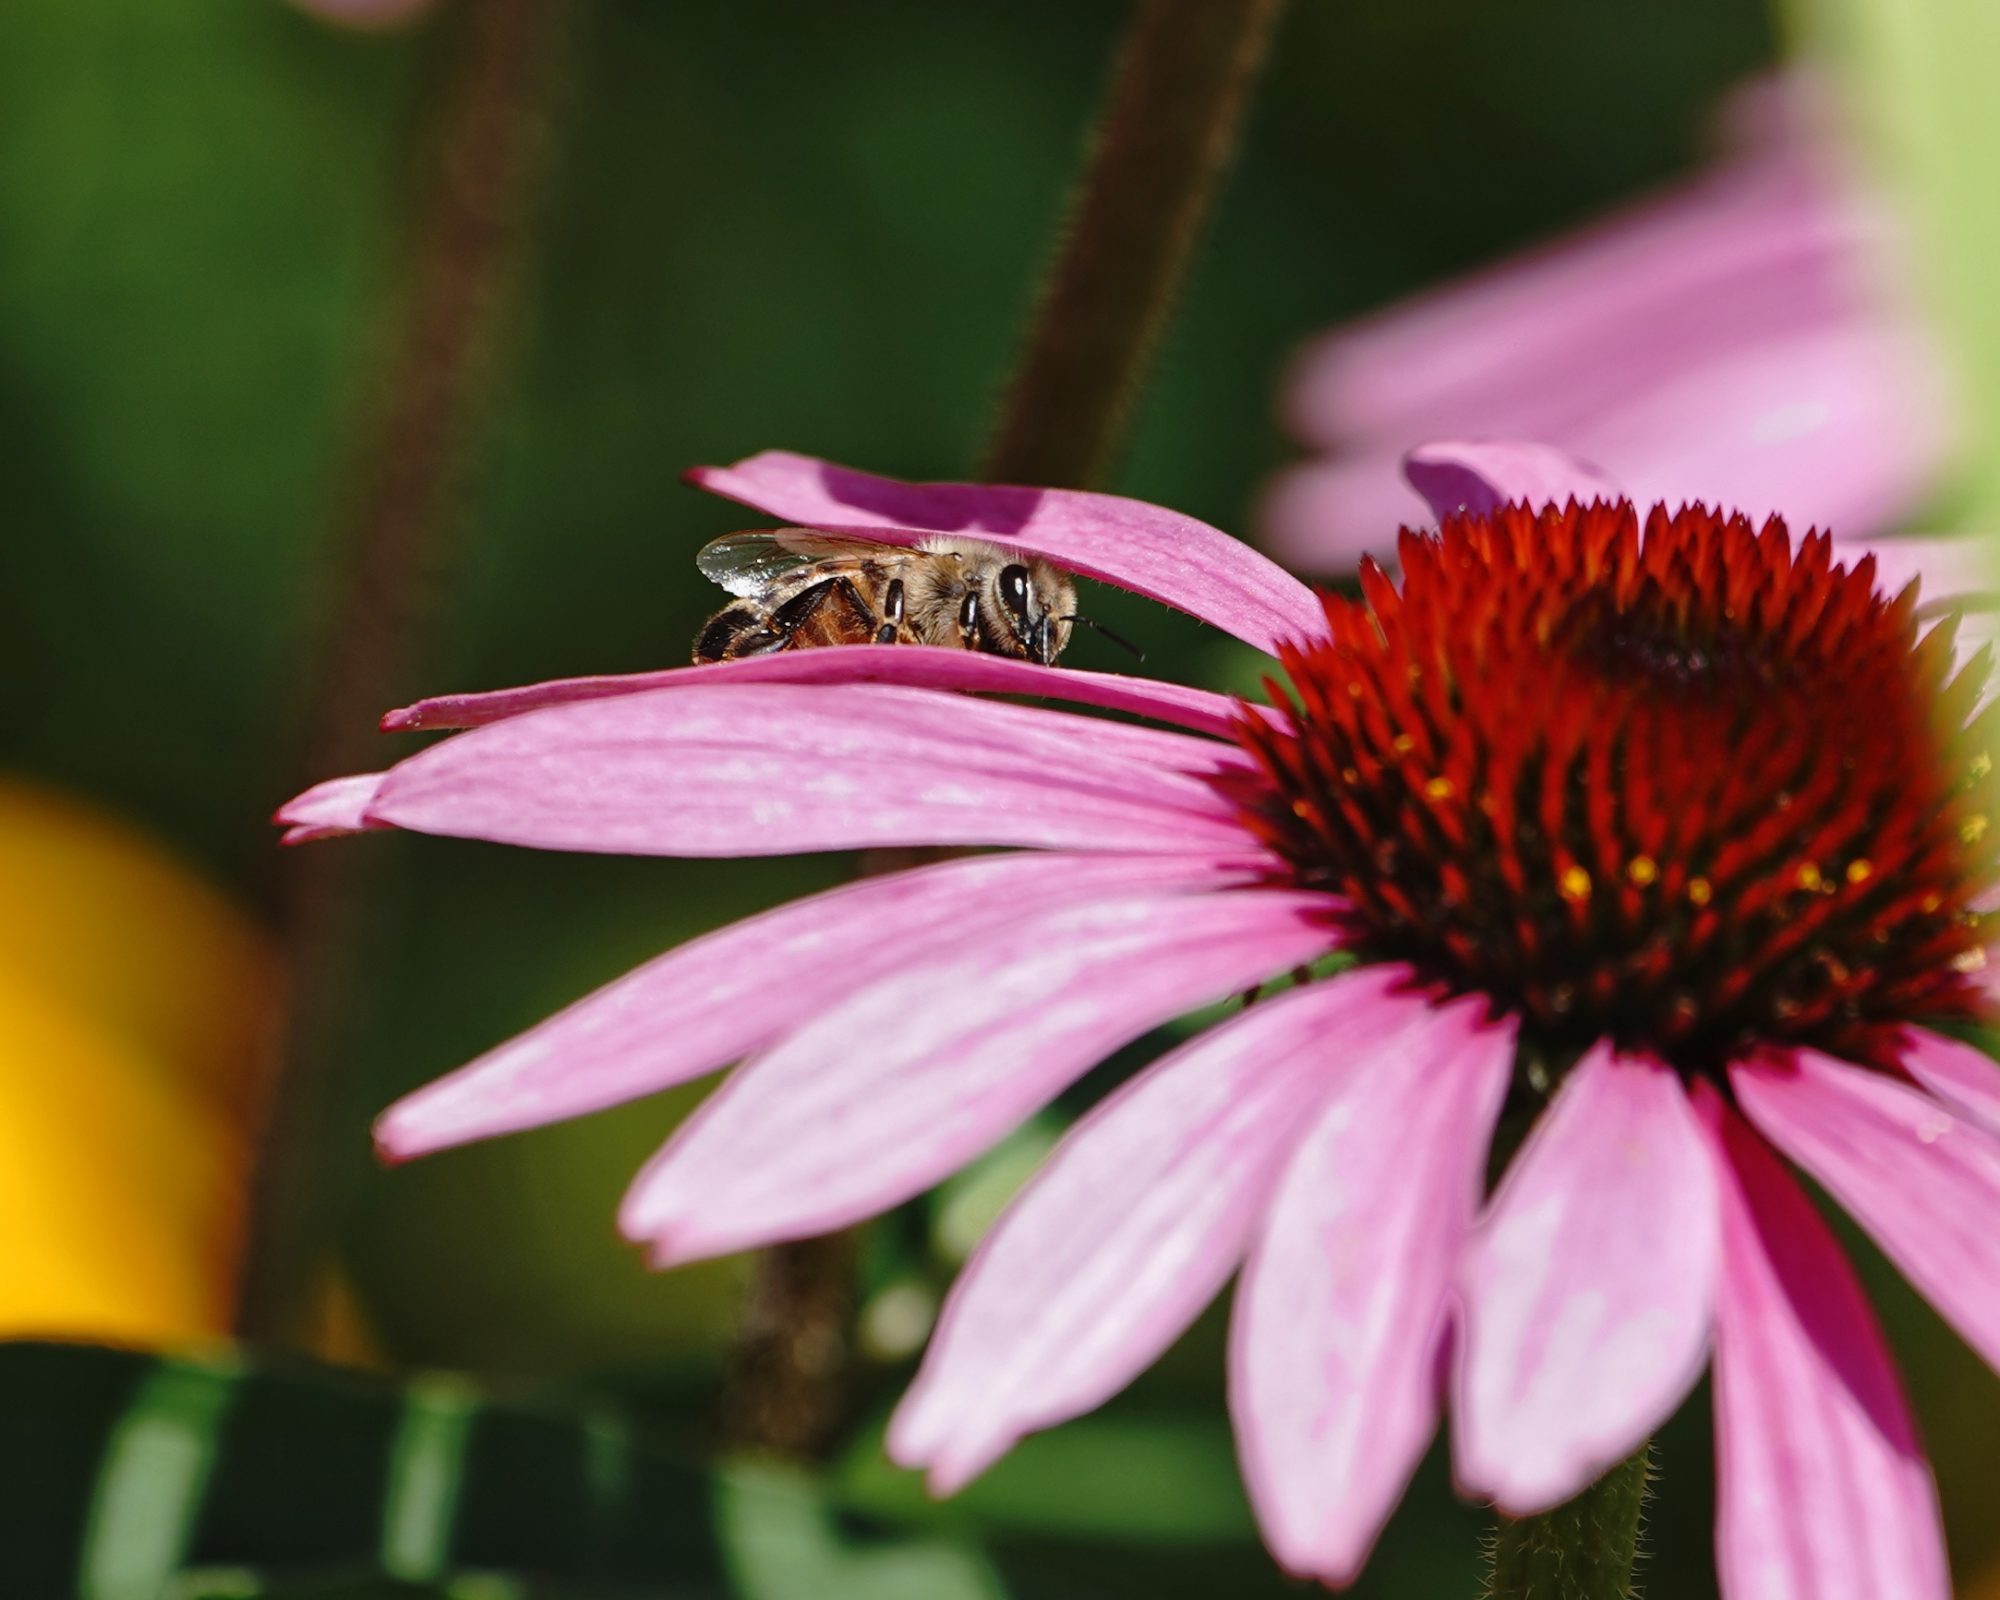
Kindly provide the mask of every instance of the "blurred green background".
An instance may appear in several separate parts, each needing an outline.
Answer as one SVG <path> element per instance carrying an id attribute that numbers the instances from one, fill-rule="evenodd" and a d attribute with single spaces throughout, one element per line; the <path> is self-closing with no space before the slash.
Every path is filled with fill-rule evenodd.
<path id="1" fill-rule="evenodd" d="M 419 176 L 411 165 L 448 30 L 347 31 L 272 0 L 14 0 L 0 26 L 0 550 L 0 765 L 105 806 L 149 831 L 257 916 L 283 892 L 267 814 L 291 790 L 344 517 L 351 514 Z M 595 0 L 575 6 L 547 177 L 441 567 L 427 575 L 421 644 L 390 697 L 675 664 L 714 599 L 691 554 L 744 516 L 678 485 L 682 469 L 781 445 L 912 478 L 969 473 L 1051 242 L 1124 8 L 1107 0 L 869 0 L 811 7 L 765 0 Z M 1345 6 L 1298 0 L 1114 487 L 1238 529 L 1261 476 L 1292 453 L 1271 419 L 1275 374 L 1302 336 L 1561 228 L 1694 164 L 1716 100 L 1777 56 L 1770 17 L 1753 0 L 1417 0 Z M 656 1277 L 613 1237 L 612 1211 L 630 1174 L 688 1102 L 658 1101 L 389 1171 L 369 1160 L 366 1115 L 672 942 L 850 871 L 846 861 L 699 863 L 543 856 L 447 841 L 374 838 L 331 847 L 372 854 L 379 875 L 338 1040 L 328 1171 L 354 1294 L 384 1364 L 464 1369 L 497 1394 L 586 1394 L 630 1401 L 696 1448 L 705 1434 L 742 1274 L 733 1263 Z M 1285 1594 L 1242 1508 L 1221 1409 L 1221 1317 L 1215 1315 L 1105 1414 L 1033 1442 L 955 1506 L 928 1512 L 861 1431 L 844 1489 L 858 1504 L 988 1538 L 1017 1594 Z M 1869 1257 L 1935 1452 L 1961 1571 L 2000 1555 L 1990 1518 L 2000 1394 L 1978 1364 Z M 1712 1595 L 1708 1421 L 1701 1396 L 1665 1433 L 1645 1592 L 1659 1600 Z M 1479 1523 L 1431 1460 L 1356 1592 L 1368 1596 L 1472 1594 Z M 1200 629 L 1108 597 L 1092 606 L 1175 676 L 1225 682 L 1244 664 Z M 933 1295 L 950 1276 L 934 1205 L 879 1231 L 867 1253 L 870 1286 Z M 871 1372 L 873 1403 L 887 1405 L 908 1362 L 899 1351 Z M 1102 641 L 1081 638 L 1076 664 L 1115 665 Z"/>

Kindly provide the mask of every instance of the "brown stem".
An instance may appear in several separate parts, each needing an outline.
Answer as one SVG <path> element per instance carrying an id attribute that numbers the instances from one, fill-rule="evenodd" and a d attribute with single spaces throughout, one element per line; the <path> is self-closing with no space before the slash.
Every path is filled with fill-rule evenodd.
<path id="1" fill-rule="evenodd" d="M 549 118 L 566 56 L 571 0 L 459 0 L 440 21 L 433 89 L 417 151 L 407 266 L 384 329 L 381 372 L 358 421 L 351 494 L 333 543 L 330 620 L 306 679 L 310 699 L 299 719 L 298 773 L 308 782 L 373 762 L 374 721 L 384 707 L 409 696 L 411 674 L 441 601 L 468 467 L 494 398 L 495 363 L 545 171 Z M 366 919 L 370 879 L 353 853 L 332 849 L 293 854 L 276 889 L 276 913 L 291 972 L 291 1003 L 252 1182 L 237 1322 L 244 1337 L 293 1341 L 326 1261 L 339 1210 L 330 1165 L 343 1145 L 366 1146 L 359 1126 L 348 1130 L 331 1068 L 350 1021 L 352 968 Z"/>
<path id="2" fill-rule="evenodd" d="M 983 468 L 988 481 L 1084 488 L 1100 481 L 1110 466 L 1230 156 L 1284 0 L 1138 0 L 1058 255 L 1042 293 Z"/>
<path id="3" fill-rule="evenodd" d="M 843 1422 L 854 1359 L 855 1271 L 859 1235 L 850 1229 L 824 1238 L 777 1245 L 762 1252 L 755 1262 L 725 1380 L 720 1432 L 730 1447 L 797 1460 L 818 1460 L 834 1445 Z"/>
<path id="4" fill-rule="evenodd" d="M 1095 482 L 1110 459 L 1200 234 L 1283 0 L 1138 0 L 1058 255 L 1042 293 L 982 474 L 987 480 L 1073 487 Z M 726 1446 L 806 1459 L 824 1453 L 843 1418 L 846 1381 L 852 1371 L 855 1235 L 850 1231 L 766 1250 L 756 1264 L 727 1384 L 722 1430 Z M 900 869 L 923 856 L 909 851 L 872 852 L 863 875 Z"/>

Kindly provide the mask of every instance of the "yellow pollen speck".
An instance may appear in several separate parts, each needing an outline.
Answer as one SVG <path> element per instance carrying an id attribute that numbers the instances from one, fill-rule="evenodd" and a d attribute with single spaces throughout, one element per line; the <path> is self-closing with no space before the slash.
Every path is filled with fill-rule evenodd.
<path id="1" fill-rule="evenodd" d="M 1347 685 L 1347 692 L 1351 698 L 1358 700 L 1363 697 L 1364 691 L 1363 685 L 1357 680 L 1350 680 Z"/>
<path id="2" fill-rule="evenodd" d="M 1795 881 L 1798 888 L 1807 892 L 1817 892 L 1823 887 L 1824 881 L 1820 871 L 1815 863 L 1808 861 L 1800 865 L 1795 875 Z"/>
<path id="3" fill-rule="evenodd" d="M 1630 882 L 1639 887 L 1645 887 L 1651 884 L 1657 879 L 1658 871 L 1657 863 L 1649 856 L 1644 854 L 1633 857 L 1627 865 L 1627 875 Z"/>
<path id="4" fill-rule="evenodd" d="M 1689 900 L 1697 906 L 1706 906 L 1712 898 L 1712 885 L 1706 877 L 1697 876 L 1689 880 L 1687 891 Z"/>
<path id="5" fill-rule="evenodd" d="M 1587 899 L 1591 891 L 1591 880 L 1587 871 L 1580 866 L 1572 865 L 1561 873 L 1558 883 L 1559 892 L 1563 898 L 1574 903 Z"/>
<path id="6" fill-rule="evenodd" d="M 1985 778 L 1992 770 L 1993 763 L 1989 752 L 1982 750 L 1969 762 L 1969 771 L 1973 778 Z"/>
<path id="7" fill-rule="evenodd" d="M 1925 895 L 1919 903 L 1920 909 L 1924 914 L 1932 914 L 1938 911 L 1942 904 L 1942 897 L 1933 891 Z"/>
<path id="8" fill-rule="evenodd" d="M 1967 950 L 1954 957 L 1951 963 L 1954 969 L 1962 973 L 1971 973 L 1983 970 L 1988 963 L 1984 949 L 1975 947 Z"/>
<path id="9" fill-rule="evenodd" d="M 1293 814 L 1302 820 L 1310 821 L 1313 817 L 1314 809 L 1308 800 L 1302 798 L 1293 800 L 1291 807 Z"/>
<path id="10" fill-rule="evenodd" d="M 1873 873 L 1872 863 L 1865 858 L 1857 858 L 1849 863 L 1845 870 L 1845 878 L 1850 885 L 1858 885 L 1867 881 Z"/>
<path id="11" fill-rule="evenodd" d="M 1987 828 L 1987 818 L 1983 815 L 1976 814 L 1967 818 L 1961 825 L 1959 831 L 1962 842 L 1969 844 L 1975 843 L 1982 838 Z"/>
<path id="12" fill-rule="evenodd" d="M 1392 741 L 1393 748 L 1400 754 L 1407 754 L 1414 748 L 1415 742 L 1414 738 L 1407 734 L 1397 734 Z"/>
<path id="13" fill-rule="evenodd" d="M 1456 792 L 1455 786 L 1450 779 L 1443 777 L 1434 777 L 1424 785 L 1424 794 L 1433 801 L 1440 801 L 1452 798 Z"/>

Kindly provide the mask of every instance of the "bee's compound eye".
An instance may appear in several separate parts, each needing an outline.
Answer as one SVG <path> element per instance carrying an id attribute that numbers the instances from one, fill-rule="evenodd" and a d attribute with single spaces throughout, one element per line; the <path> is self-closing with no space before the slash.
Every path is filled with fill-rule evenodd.
<path id="1" fill-rule="evenodd" d="M 997 581 L 999 597 L 1008 611 L 1025 622 L 1028 616 L 1029 586 L 1030 581 L 1028 569 L 1020 564 L 1010 564 L 1002 569 Z"/>

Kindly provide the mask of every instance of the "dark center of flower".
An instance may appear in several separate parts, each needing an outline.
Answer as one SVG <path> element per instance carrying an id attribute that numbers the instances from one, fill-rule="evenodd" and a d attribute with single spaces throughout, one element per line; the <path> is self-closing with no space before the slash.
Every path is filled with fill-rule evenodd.
<path id="1" fill-rule="evenodd" d="M 1400 587 L 1371 565 L 1361 573 L 1362 599 L 1326 598 L 1330 638 L 1283 649 L 1277 717 L 1247 716 L 1240 735 L 1261 769 L 1238 793 L 1248 820 L 1302 883 L 1343 896 L 1347 936 L 1368 956 L 1407 961 L 1440 986 L 1488 995 L 1558 1054 L 1606 1036 L 1701 1071 L 1757 1042 L 1810 1044 L 1863 1060 L 1885 1059 L 1898 1024 L 1975 1012 L 1987 933 L 1977 905 L 1995 881 L 1992 717 L 1978 709 L 1985 659 L 1955 669 L 1953 627 L 1920 622 L 1915 591 L 1879 597 L 1871 560 L 1836 566 L 1826 537 L 1693 508 L 1640 521 L 1624 503 L 1448 518 L 1438 535 L 1402 535 Z"/>

